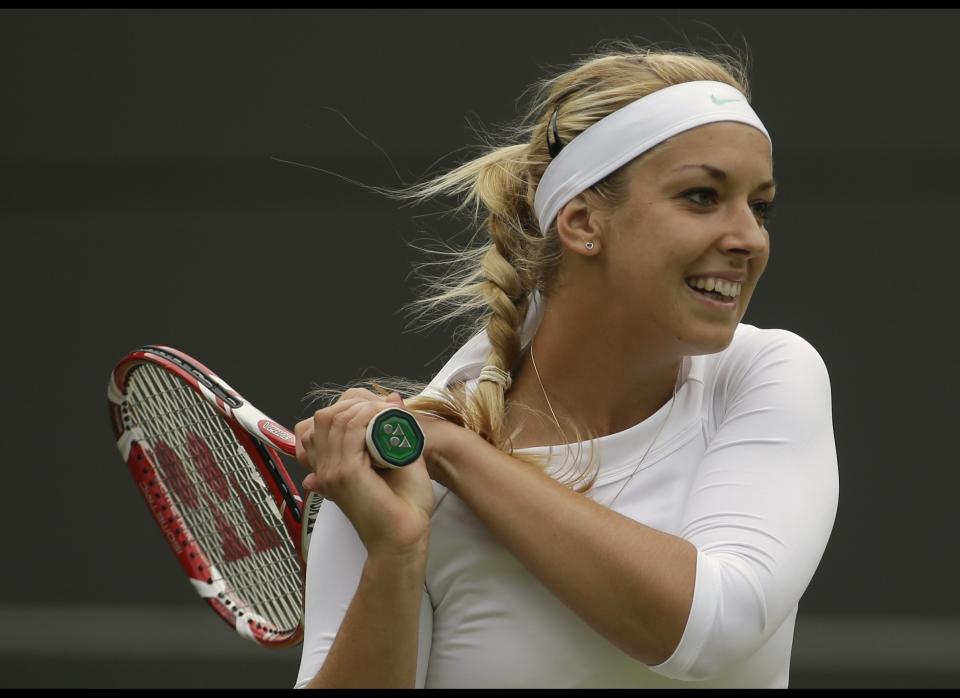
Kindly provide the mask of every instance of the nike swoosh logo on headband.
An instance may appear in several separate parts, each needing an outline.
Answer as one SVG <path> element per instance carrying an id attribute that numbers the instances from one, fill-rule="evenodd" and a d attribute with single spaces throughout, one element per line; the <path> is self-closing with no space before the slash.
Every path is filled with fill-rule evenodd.
<path id="1" fill-rule="evenodd" d="M 741 100 L 735 98 L 731 99 L 718 99 L 713 95 L 711 95 L 711 98 L 714 103 L 719 105 L 731 102 L 737 102 Z"/>

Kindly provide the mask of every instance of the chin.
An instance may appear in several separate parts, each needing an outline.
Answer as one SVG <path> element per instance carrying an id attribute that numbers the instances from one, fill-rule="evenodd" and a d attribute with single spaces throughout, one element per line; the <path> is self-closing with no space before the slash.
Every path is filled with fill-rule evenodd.
<path id="1" fill-rule="evenodd" d="M 718 353 L 727 348 L 732 342 L 736 329 L 736 324 L 728 327 L 718 327 L 709 332 L 700 332 L 693 336 L 683 337 L 685 347 L 683 353 L 692 356 Z"/>

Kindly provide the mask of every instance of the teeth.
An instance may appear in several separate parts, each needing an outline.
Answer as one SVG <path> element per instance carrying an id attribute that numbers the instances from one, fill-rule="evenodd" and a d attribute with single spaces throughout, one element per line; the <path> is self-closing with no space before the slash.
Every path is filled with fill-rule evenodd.
<path id="1" fill-rule="evenodd" d="M 742 286 L 741 282 L 731 282 L 721 279 L 700 277 L 695 279 L 688 279 L 687 282 L 691 287 L 708 291 L 715 291 L 731 298 L 735 298 L 739 296 Z"/>

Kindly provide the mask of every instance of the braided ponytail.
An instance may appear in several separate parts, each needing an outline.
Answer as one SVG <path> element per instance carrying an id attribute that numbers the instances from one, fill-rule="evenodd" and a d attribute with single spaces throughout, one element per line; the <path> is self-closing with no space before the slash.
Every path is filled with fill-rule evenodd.
<path id="1" fill-rule="evenodd" d="M 557 277 L 563 250 L 554 228 L 541 232 L 532 207 L 536 188 L 555 151 L 597 121 L 632 102 L 659 89 L 688 81 L 711 80 L 729 83 L 749 97 L 744 60 L 725 56 L 710 56 L 689 52 L 665 52 L 639 47 L 627 42 L 616 42 L 612 48 L 587 57 L 564 74 L 539 82 L 531 107 L 516 126 L 506 127 L 500 143 L 489 142 L 484 154 L 426 182 L 400 190 L 381 190 L 397 199 L 421 202 L 441 195 L 462 197 L 454 211 L 461 212 L 470 206 L 476 232 L 466 248 L 443 253 L 457 261 L 444 267 L 446 272 L 427 286 L 435 292 L 408 304 L 417 317 L 427 321 L 417 326 L 424 330 L 452 319 L 475 314 L 475 318 L 460 327 L 470 337 L 485 329 L 491 348 L 475 391 L 468 394 L 461 383 L 438 391 L 426 383 L 399 378 L 382 378 L 357 381 L 348 386 L 367 384 L 383 397 L 395 391 L 403 395 L 407 409 L 445 419 L 473 432 L 521 461 L 546 468 L 551 462 L 550 456 L 512 452 L 511 435 L 505 433 L 505 394 L 510 390 L 513 372 L 522 359 L 521 332 L 534 290 L 548 297 Z M 599 207 L 616 207 L 627 199 L 625 166 L 584 192 Z M 558 480 L 582 492 L 590 488 L 596 477 L 582 473 L 569 481 Z M 313 390 L 311 394 L 332 404 L 345 388 L 338 386 Z M 473 247 L 472 241 L 485 232 L 486 240 Z M 547 419 L 538 409 L 522 408 Z M 448 312 L 436 312 L 446 304 Z M 573 426 L 579 443 L 580 430 Z"/>

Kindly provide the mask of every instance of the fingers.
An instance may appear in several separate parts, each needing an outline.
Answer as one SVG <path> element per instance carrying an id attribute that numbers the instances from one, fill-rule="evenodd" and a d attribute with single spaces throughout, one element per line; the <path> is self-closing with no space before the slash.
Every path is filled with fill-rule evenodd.
<path id="1" fill-rule="evenodd" d="M 402 398 L 394 392 L 388 400 L 370 399 L 363 395 L 341 400 L 334 404 L 315 413 L 312 418 L 299 421 L 294 428 L 297 461 L 313 473 L 303 480 L 304 489 L 316 491 L 327 497 L 331 489 L 339 489 L 356 477 L 357 471 L 369 471 L 373 463 L 366 445 L 366 430 L 373 417 L 388 406 L 401 406 Z"/>
<path id="2" fill-rule="evenodd" d="M 339 402 L 329 407 L 316 411 L 313 416 L 296 423 L 294 427 L 296 460 L 305 467 L 310 468 L 307 455 L 307 449 L 312 446 L 313 440 L 317 427 L 320 426 L 320 434 L 326 435 L 329 431 L 329 422 L 333 415 L 338 411 L 349 407 L 358 401 L 354 399 L 349 401 Z"/>
<path id="3" fill-rule="evenodd" d="M 297 460 L 303 465 L 307 465 L 302 459 L 302 452 L 301 441 L 313 434 L 319 425 L 324 424 L 319 434 L 328 434 L 332 417 L 341 410 L 348 409 L 354 405 L 365 402 L 385 403 L 404 407 L 402 396 L 398 392 L 393 392 L 385 398 L 381 398 L 370 391 L 362 388 L 351 388 L 343 393 L 334 404 L 315 412 L 312 418 L 302 420 L 295 425 L 294 432 L 297 443 Z"/>
<path id="4" fill-rule="evenodd" d="M 337 491 L 344 491 L 363 477 L 370 468 L 369 456 L 362 444 L 358 447 L 354 445 L 354 439 L 349 438 L 353 432 L 364 432 L 366 422 L 371 418 L 371 402 L 361 402 L 339 412 L 332 416 L 326 443 L 316 443 L 314 447 L 316 458 L 313 462 L 313 468 L 319 491 L 326 496 L 336 499 Z"/>
<path id="5" fill-rule="evenodd" d="M 302 483 L 302 487 L 306 492 L 312 491 L 316 491 L 319 493 L 318 481 L 316 476 L 314 473 L 310 473 L 303 479 Z"/>
<path id="6" fill-rule="evenodd" d="M 369 455 L 366 445 L 366 433 L 368 425 L 375 415 L 384 409 L 384 401 L 359 401 L 346 408 L 334 415 L 330 429 L 328 433 L 330 455 L 337 462 L 365 467 L 369 466 Z"/>
<path id="7" fill-rule="evenodd" d="M 382 403 L 366 403 L 349 412 L 350 416 L 347 424 L 347 428 L 342 436 L 343 440 L 342 445 L 345 454 L 362 452 L 369 458 L 366 443 L 366 436 L 367 426 L 374 416 L 384 408 Z"/>
<path id="8" fill-rule="evenodd" d="M 296 425 L 294 431 L 297 441 L 297 460 L 305 467 L 313 469 L 306 451 L 313 447 L 314 440 L 326 445 L 325 452 L 332 455 L 340 452 L 339 438 L 335 443 L 331 443 L 330 433 L 333 426 L 333 419 L 341 412 L 367 400 L 357 397 L 346 400 L 342 397 L 337 403 L 326 408 L 316 411 L 312 418 L 303 420 Z"/>
<path id="9" fill-rule="evenodd" d="M 343 441 L 345 432 L 354 412 L 369 403 L 359 402 L 357 403 L 344 403 L 346 406 L 333 414 L 329 421 L 322 420 L 317 423 L 328 425 L 325 437 L 325 444 L 320 446 L 324 452 L 324 458 L 322 463 L 315 464 L 315 473 L 318 465 L 325 465 L 327 476 L 338 476 L 346 472 L 344 466 L 354 465 L 344 462 Z M 316 435 L 319 430 L 319 425 L 315 430 Z"/>
<path id="10" fill-rule="evenodd" d="M 295 424 L 293 431 L 295 436 L 295 457 L 298 463 L 307 468 L 310 467 L 306 457 L 306 453 L 304 445 L 304 439 L 312 433 L 312 419 L 305 419 Z"/>
<path id="11" fill-rule="evenodd" d="M 293 431 L 296 438 L 297 452 L 297 461 L 305 464 L 302 459 L 303 451 L 302 443 L 308 440 L 316 434 L 319 428 L 319 435 L 328 435 L 331 427 L 333 417 L 342 411 L 349 409 L 358 404 L 369 403 L 379 404 L 383 408 L 384 403 L 394 404 L 403 407 L 403 398 L 395 391 L 385 398 L 381 398 L 368 390 L 360 388 L 352 388 L 341 395 L 337 402 L 323 409 L 316 411 L 312 417 L 302 420 L 295 425 Z"/>

